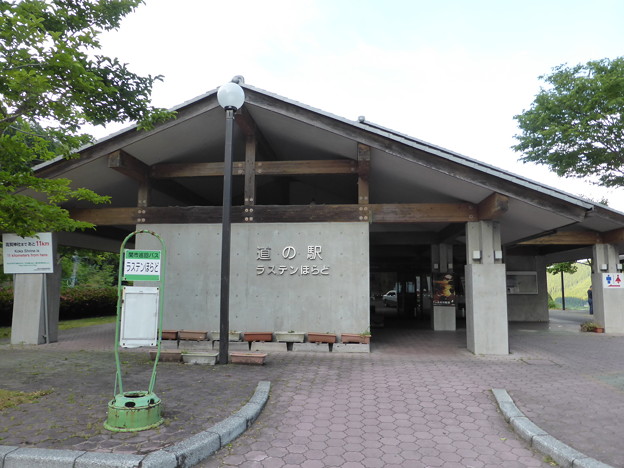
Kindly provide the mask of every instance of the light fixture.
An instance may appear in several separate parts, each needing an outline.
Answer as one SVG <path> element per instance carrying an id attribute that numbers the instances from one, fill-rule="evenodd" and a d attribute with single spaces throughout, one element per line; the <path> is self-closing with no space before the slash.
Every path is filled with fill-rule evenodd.
<path id="1" fill-rule="evenodd" d="M 237 83 L 229 82 L 220 87 L 217 92 L 217 99 L 219 103 L 225 110 L 232 109 L 235 111 L 241 108 L 244 103 L 245 97 L 244 91 Z"/>

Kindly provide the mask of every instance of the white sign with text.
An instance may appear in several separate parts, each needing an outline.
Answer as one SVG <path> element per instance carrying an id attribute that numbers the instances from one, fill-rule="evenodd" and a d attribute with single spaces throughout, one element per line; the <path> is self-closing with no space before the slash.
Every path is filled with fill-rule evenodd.
<path id="1" fill-rule="evenodd" d="M 52 233 L 40 233 L 35 237 L 21 237 L 14 234 L 3 234 L 2 238 L 3 243 L 4 274 L 29 273 L 53 273 L 54 267 L 52 241 Z"/>

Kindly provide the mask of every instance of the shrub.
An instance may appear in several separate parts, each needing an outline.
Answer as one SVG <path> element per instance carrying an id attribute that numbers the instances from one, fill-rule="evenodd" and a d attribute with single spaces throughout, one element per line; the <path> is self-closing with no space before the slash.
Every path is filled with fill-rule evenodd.
<path id="1" fill-rule="evenodd" d="M 13 288 L 7 288 L 5 289 L 0 289 L 0 326 L 9 326 L 12 320 L 13 298 Z"/>
<path id="2" fill-rule="evenodd" d="M 117 293 L 117 287 L 100 287 L 96 288 L 78 287 L 75 288 L 67 288 L 62 291 L 61 296 L 59 316 L 60 320 L 65 320 L 90 317 L 116 315 Z M 0 326 L 10 326 L 12 320 L 13 298 L 13 289 L 0 289 Z"/>
<path id="3" fill-rule="evenodd" d="M 60 320 L 65 320 L 89 317 L 112 315 L 116 315 L 117 293 L 117 287 L 100 287 L 96 288 L 80 287 L 64 289 L 61 294 L 60 314 Z"/>

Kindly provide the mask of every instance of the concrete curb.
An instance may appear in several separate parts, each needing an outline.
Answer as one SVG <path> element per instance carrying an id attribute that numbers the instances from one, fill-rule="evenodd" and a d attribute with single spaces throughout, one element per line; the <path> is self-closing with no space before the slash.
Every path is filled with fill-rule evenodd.
<path id="1" fill-rule="evenodd" d="M 89 452 L 82 451 L 24 448 L 9 446 L 0 446 L 0 468 L 37 468 L 43 466 L 47 468 L 187 468 L 195 465 L 238 437 L 257 420 L 269 397 L 270 381 L 260 381 L 247 404 L 231 416 L 205 431 L 195 435 L 176 444 L 143 456 L 139 455 Z"/>
<path id="2" fill-rule="evenodd" d="M 491 389 L 492 392 L 505 419 L 520 437 L 530 443 L 532 447 L 543 454 L 552 458 L 559 466 L 573 468 L 614 468 L 609 465 L 605 464 L 578 451 L 556 439 L 540 428 L 531 421 L 518 409 L 506 390 L 502 389 Z"/>

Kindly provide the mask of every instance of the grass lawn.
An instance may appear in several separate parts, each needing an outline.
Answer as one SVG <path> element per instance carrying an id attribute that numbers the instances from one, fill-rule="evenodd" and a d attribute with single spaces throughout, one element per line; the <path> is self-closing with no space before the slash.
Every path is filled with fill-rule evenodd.
<path id="1" fill-rule="evenodd" d="M 63 321 L 59 322 L 59 330 L 64 330 L 108 323 L 112 323 L 116 321 L 116 316 L 107 316 L 105 317 L 95 317 L 71 320 Z M 11 335 L 11 327 L 0 327 L 0 339 L 5 338 L 9 338 Z"/>
<path id="2" fill-rule="evenodd" d="M 9 408 L 22 404 L 27 403 L 31 403 L 37 400 L 40 397 L 52 393 L 52 390 L 46 390 L 27 393 L 27 392 L 12 391 L 8 390 L 0 389 L 0 411 Z"/>

